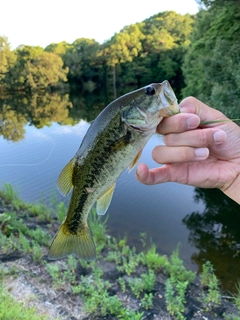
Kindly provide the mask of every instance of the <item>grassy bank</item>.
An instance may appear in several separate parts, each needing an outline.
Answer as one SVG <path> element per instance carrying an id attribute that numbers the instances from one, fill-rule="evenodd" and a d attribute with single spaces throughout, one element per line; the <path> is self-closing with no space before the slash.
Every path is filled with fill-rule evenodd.
<path id="1" fill-rule="evenodd" d="M 174 251 L 170 257 L 159 255 L 154 244 L 147 248 L 145 234 L 141 234 L 142 246 L 141 252 L 137 252 L 135 248 L 128 245 L 127 239 L 117 239 L 107 234 L 107 218 L 103 219 L 93 211 L 90 217 L 90 224 L 97 247 L 97 260 L 90 263 L 77 259 L 73 256 L 57 261 L 48 261 L 46 255 L 50 241 L 57 230 L 66 213 L 66 209 L 63 203 L 53 202 L 51 208 L 47 208 L 43 202 L 36 204 L 26 204 L 20 200 L 10 185 L 6 185 L 0 193 L 0 276 L 1 280 L 0 293 L 0 319 L 13 319 L 9 316 L 10 312 L 16 315 L 14 319 L 122 319 L 126 320 L 155 319 L 213 319 L 240 320 L 240 286 L 238 286 L 238 292 L 235 296 L 222 292 L 210 261 L 204 264 L 203 271 L 200 276 L 185 268 L 182 261 L 179 257 L 179 247 Z"/>

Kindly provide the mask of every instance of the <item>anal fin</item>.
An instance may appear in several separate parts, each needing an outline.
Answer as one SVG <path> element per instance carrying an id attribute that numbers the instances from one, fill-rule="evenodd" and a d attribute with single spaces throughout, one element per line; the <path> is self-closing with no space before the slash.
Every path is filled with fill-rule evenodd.
<path id="1" fill-rule="evenodd" d="M 97 204 L 96 209 L 98 215 L 104 215 L 108 209 L 109 205 L 110 205 L 113 194 L 116 184 L 115 182 L 114 184 L 97 200 Z"/>

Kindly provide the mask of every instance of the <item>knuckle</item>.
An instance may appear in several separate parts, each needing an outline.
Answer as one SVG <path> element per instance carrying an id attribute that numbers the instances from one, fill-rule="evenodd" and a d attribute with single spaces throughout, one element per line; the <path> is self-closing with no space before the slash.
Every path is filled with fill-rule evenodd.
<path id="1" fill-rule="evenodd" d="M 163 139 L 164 142 L 166 146 L 170 145 L 171 143 L 171 136 L 172 135 L 168 134 L 164 136 Z"/>
<path id="2" fill-rule="evenodd" d="M 156 146 L 152 151 L 152 157 L 154 161 L 158 162 L 159 148 L 159 146 Z"/>
<path id="3" fill-rule="evenodd" d="M 183 162 L 191 160 L 191 155 L 189 151 L 190 151 L 188 147 L 185 147 L 181 148 L 181 161 L 183 161 Z"/>
<path id="4" fill-rule="evenodd" d="M 198 137 L 197 135 L 198 141 L 198 145 L 201 146 L 207 146 L 209 144 L 209 140 L 208 135 L 206 130 L 200 130 L 198 133 Z"/>
<path id="5" fill-rule="evenodd" d="M 185 100 L 190 103 L 192 104 L 197 103 L 195 102 L 199 100 L 198 99 L 192 96 L 190 96 L 185 99 Z"/>

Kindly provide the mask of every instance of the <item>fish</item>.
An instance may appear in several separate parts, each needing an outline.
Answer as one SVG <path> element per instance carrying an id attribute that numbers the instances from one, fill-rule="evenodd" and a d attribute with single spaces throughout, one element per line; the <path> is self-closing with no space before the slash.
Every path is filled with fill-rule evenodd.
<path id="1" fill-rule="evenodd" d="M 65 219 L 60 227 L 51 244 L 49 249 L 48 258 L 52 260 L 59 259 L 72 254 L 83 260 L 90 261 L 96 259 L 96 250 L 92 233 L 88 225 L 88 217 L 92 207 L 96 203 L 96 212 L 100 215 L 104 215 L 108 209 L 111 201 L 118 177 L 128 167 L 130 171 L 134 168 L 140 157 L 144 147 L 150 138 L 156 131 L 157 126 L 164 117 L 168 117 L 180 112 L 176 97 L 168 81 L 160 83 L 153 83 L 124 95 L 111 102 L 96 118 L 89 128 L 76 154 L 64 168 L 60 174 L 57 182 L 59 191 L 66 196 L 72 189 L 72 194 L 67 214 Z"/>

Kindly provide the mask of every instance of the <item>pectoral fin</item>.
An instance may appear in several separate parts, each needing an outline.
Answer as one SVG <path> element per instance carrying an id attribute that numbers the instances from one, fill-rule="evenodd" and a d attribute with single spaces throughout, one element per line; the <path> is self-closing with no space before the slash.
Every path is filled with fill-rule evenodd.
<path id="1" fill-rule="evenodd" d="M 57 183 L 59 191 L 64 195 L 67 195 L 71 190 L 73 186 L 72 182 L 72 178 L 74 167 L 74 159 L 75 158 L 71 159 L 69 163 L 64 167 L 59 176 Z"/>
<path id="2" fill-rule="evenodd" d="M 142 150 L 140 150 L 135 157 L 131 163 L 128 167 L 129 172 L 133 171 L 132 170 L 135 166 L 139 160 L 141 156 L 142 152 Z"/>
<path id="3" fill-rule="evenodd" d="M 98 215 L 104 215 L 108 209 L 109 206 L 111 202 L 112 197 L 115 187 L 116 184 L 115 183 L 97 200 L 97 204 L 96 209 Z"/>

